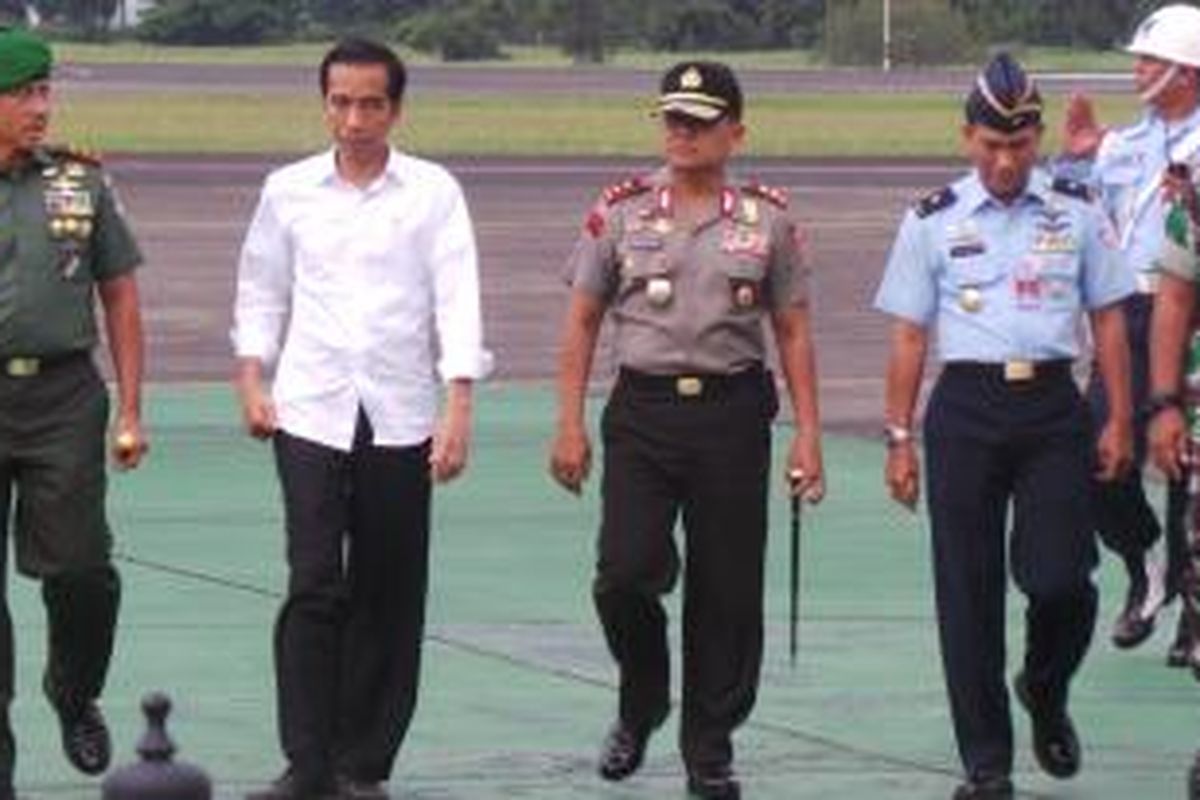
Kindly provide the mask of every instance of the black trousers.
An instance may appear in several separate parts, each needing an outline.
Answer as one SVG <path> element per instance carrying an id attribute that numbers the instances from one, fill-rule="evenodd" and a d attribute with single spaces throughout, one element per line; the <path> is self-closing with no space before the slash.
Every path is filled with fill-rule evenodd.
<path id="1" fill-rule="evenodd" d="M 1139 557 L 1153 546 L 1165 529 L 1169 570 L 1173 581 L 1177 583 L 1186 558 L 1186 540 L 1184 528 L 1186 485 L 1185 481 L 1170 481 L 1167 486 L 1167 501 L 1162 525 L 1147 497 L 1143 482 L 1143 471 L 1147 456 L 1147 434 L 1149 419 L 1146 406 L 1149 394 L 1150 330 L 1153 295 L 1137 294 L 1123 303 L 1130 347 L 1131 391 L 1134 408 L 1134 429 L 1135 467 L 1118 481 L 1096 484 L 1095 512 L 1097 532 L 1108 549 L 1128 560 Z M 1107 396 L 1098 369 L 1094 369 L 1086 391 L 1097 433 L 1101 428 L 1108 414 Z"/>
<path id="2" fill-rule="evenodd" d="M 327 781 L 335 771 L 362 780 L 387 780 L 415 708 L 426 602 L 430 499 L 429 444 L 400 448 L 373 446 L 370 424 L 361 412 L 352 452 L 346 453 L 280 432 L 275 439 L 275 455 L 285 503 L 289 584 L 275 629 L 275 654 L 279 725 L 283 751 L 300 779 L 316 783 Z"/>
<path id="3" fill-rule="evenodd" d="M 14 694 L 14 635 L 7 597 L 9 539 L 14 538 L 18 569 L 42 580 L 41 593 L 47 615 L 48 651 L 42 687 L 51 703 L 63 713 L 71 716 L 102 693 L 113 651 L 120 598 L 120 579 L 110 560 L 111 538 L 105 516 L 105 435 L 108 413 L 108 395 L 87 353 L 79 353 L 44 365 L 39 374 L 22 377 L 0 376 L 0 786 L 10 781 L 16 757 L 8 710 Z"/>
<path id="4" fill-rule="evenodd" d="M 728 763 L 732 758 L 731 732 L 750 714 L 756 696 L 763 644 L 762 602 L 771 424 L 776 405 L 773 385 L 760 369 L 728 382 L 723 389 L 693 398 L 678 397 L 668 381 L 638 381 L 623 371 L 603 414 L 602 429 L 604 449 L 603 510 L 594 598 L 609 648 L 620 669 L 620 717 L 628 726 L 658 726 L 669 711 L 669 658 L 665 611 L 660 598 L 675 584 L 681 560 L 672 534 L 680 512 L 686 534 L 683 611 L 683 691 L 680 742 L 685 761 L 692 766 Z"/>
<path id="5" fill-rule="evenodd" d="M 944 671 L 960 756 L 968 775 L 976 778 L 1009 775 L 1012 765 L 1013 737 L 1006 680 L 1005 607 L 1007 585 L 1006 550 L 1016 584 L 1027 597 L 1024 672 L 1036 703 L 1049 707 L 1066 707 L 1070 680 L 1087 652 L 1095 622 L 1097 598 L 1090 576 L 1097 558 L 1091 511 L 1093 439 L 1088 411 L 1065 364 L 1028 384 L 1006 384 L 998 369 L 947 366 L 937 382 L 926 411 L 925 434 L 929 512 L 931 516 L 936 598 Z M 1011 503 L 1011 536 L 1006 543 L 1006 523 Z"/>

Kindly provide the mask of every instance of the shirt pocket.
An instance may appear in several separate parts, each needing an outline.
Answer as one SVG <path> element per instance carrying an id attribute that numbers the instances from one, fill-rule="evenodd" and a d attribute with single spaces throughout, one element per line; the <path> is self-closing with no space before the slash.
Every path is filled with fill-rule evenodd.
<path id="1" fill-rule="evenodd" d="M 676 269 L 665 238 L 650 236 L 640 236 L 635 233 L 624 237 L 619 243 L 617 251 L 617 261 L 619 269 L 619 294 L 622 299 L 644 293 L 651 282 L 667 282 L 674 286 Z"/>
<path id="2" fill-rule="evenodd" d="M 975 313 L 1004 301 L 1008 282 L 1008 271 L 1002 263 L 983 255 L 949 259 L 942 285 L 955 303 L 955 307 L 966 313 Z"/>
<path id="3" fill-rule="evenodd" d="M 1043 300 L 1050 306 L 1055 307 L 1072 306 L 1078 302 L 1081 264 L 1078 251 L 1048 253 L 1034 253 L 1029 258 L 1041 284 Z"/>
<path id="4" fill-rule="evenodd" d="M 755 257 L 731 257 L 722 261 L 721 268 L 727 287 L 729 308 L 732 313 L 746 313 L 761 309 L 764 305 L 766 267 L 765 260 Z"/>

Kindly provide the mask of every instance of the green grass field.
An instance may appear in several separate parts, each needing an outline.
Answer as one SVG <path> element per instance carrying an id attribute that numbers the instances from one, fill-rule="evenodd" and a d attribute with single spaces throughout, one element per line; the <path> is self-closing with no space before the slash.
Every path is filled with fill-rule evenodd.
<path id="1" fill-rule="evenodd" d="M 55 124 L 57 137 L 108 152 L 175 152 L 230 153 L 298 152 L 320 147 L 326 140 L 316 95 L 298 93 L 241 94 L 225 92 L 201 95 L 162 92 L 62 93 Z M 417 88 L 410 97 L 400 138 L 411 151 L 440 155 L 641 155 L 656 148 L 655 127 L 646 97 L 616 96 L 599 103 L 585 96 L 422 94 Z M 750 132 L 747 154 L 754 156 L 824 157 L 835 156 L 947 156 L 958 152 L 959 97 L 927 94 L 902 95 L 858 94 L 851 95 L 773 95 L 753 99 L 747 113 Z M 1103 119 L 1130 119 L 1136 110 L 1133 98 L 1101 97 L 1098 108 Z M 1048 148 L 1056 147 L 1060 100 L 1054 97 L 1048 123 Z"/>

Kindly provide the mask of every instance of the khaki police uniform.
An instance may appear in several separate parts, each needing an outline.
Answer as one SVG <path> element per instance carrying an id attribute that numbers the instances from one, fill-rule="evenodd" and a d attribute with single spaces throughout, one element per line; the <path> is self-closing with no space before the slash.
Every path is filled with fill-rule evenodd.
<path id="1" fill-rule="evenodd" d="M 105 515 L 105 437 L 109 404 L 105 387 L 89 354 L 98 339 L 93 310 L 96 285 L 126 273 L 140 263 L 141 255 L 98 162 L 71 152 L 43 148 L 20 165 L 0 174 L 0 538 L 13 533 L 17 568 L 25 574 L 42 578 L 49 623 L 50 655 L 46 675 L 46 689 L 60 711 L 99 696 L 110 657 L 119 596 L 118 578 L 110 563 L 110 534 Z M 7 705 L 13 694 L 11 621 L 0 593 L 0 703 Z M 11 746 L 0 749 L 0 774 L 11 765 Z M 0 567 L 8 551 L 0 547 Z"/>
<path id="2" fill-rule="evenodd" d="M 765 369 L 764 321 L 772 311 L 806 300 L 806 284 L 796 229 L 782 192 L 756 185 L 728 185 L 711 217 L 693 225 L 678 220 L 667 170 L 611 187 L 590 214 L 568 265 L 574 288 L 602 299 L 612 322 L 619 376 L 603 415 L 603 511 L 594 594 L 607 642 L 621 670 L 620 716 L 625 725 L 646 731 L 662 722 L 670 706 L 666 617 L 659 597 L 672 589 L 681 563 L 672 531 L 681 515 L 686 537 L 683 638 L 684 650 L 681 744 L 689 769 L 728 764 L 732 758 L 730 734 L 749 714 L 755 698 L 762 651 L 762 598 L 771 425 L 778 406 L 773 379 Z"/>

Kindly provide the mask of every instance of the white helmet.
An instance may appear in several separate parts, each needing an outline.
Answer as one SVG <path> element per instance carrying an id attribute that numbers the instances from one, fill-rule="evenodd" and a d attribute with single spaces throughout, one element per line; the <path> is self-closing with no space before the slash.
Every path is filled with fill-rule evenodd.
<path id="1" fill-rule="evenodd" d="M 1148 56 L 1181 65 L 1200 68 L 1200 8 L 1191 5 L 1173 4 L 1158 9 L 1140 24 L 1126 50 L 1132 54 Z"/>

